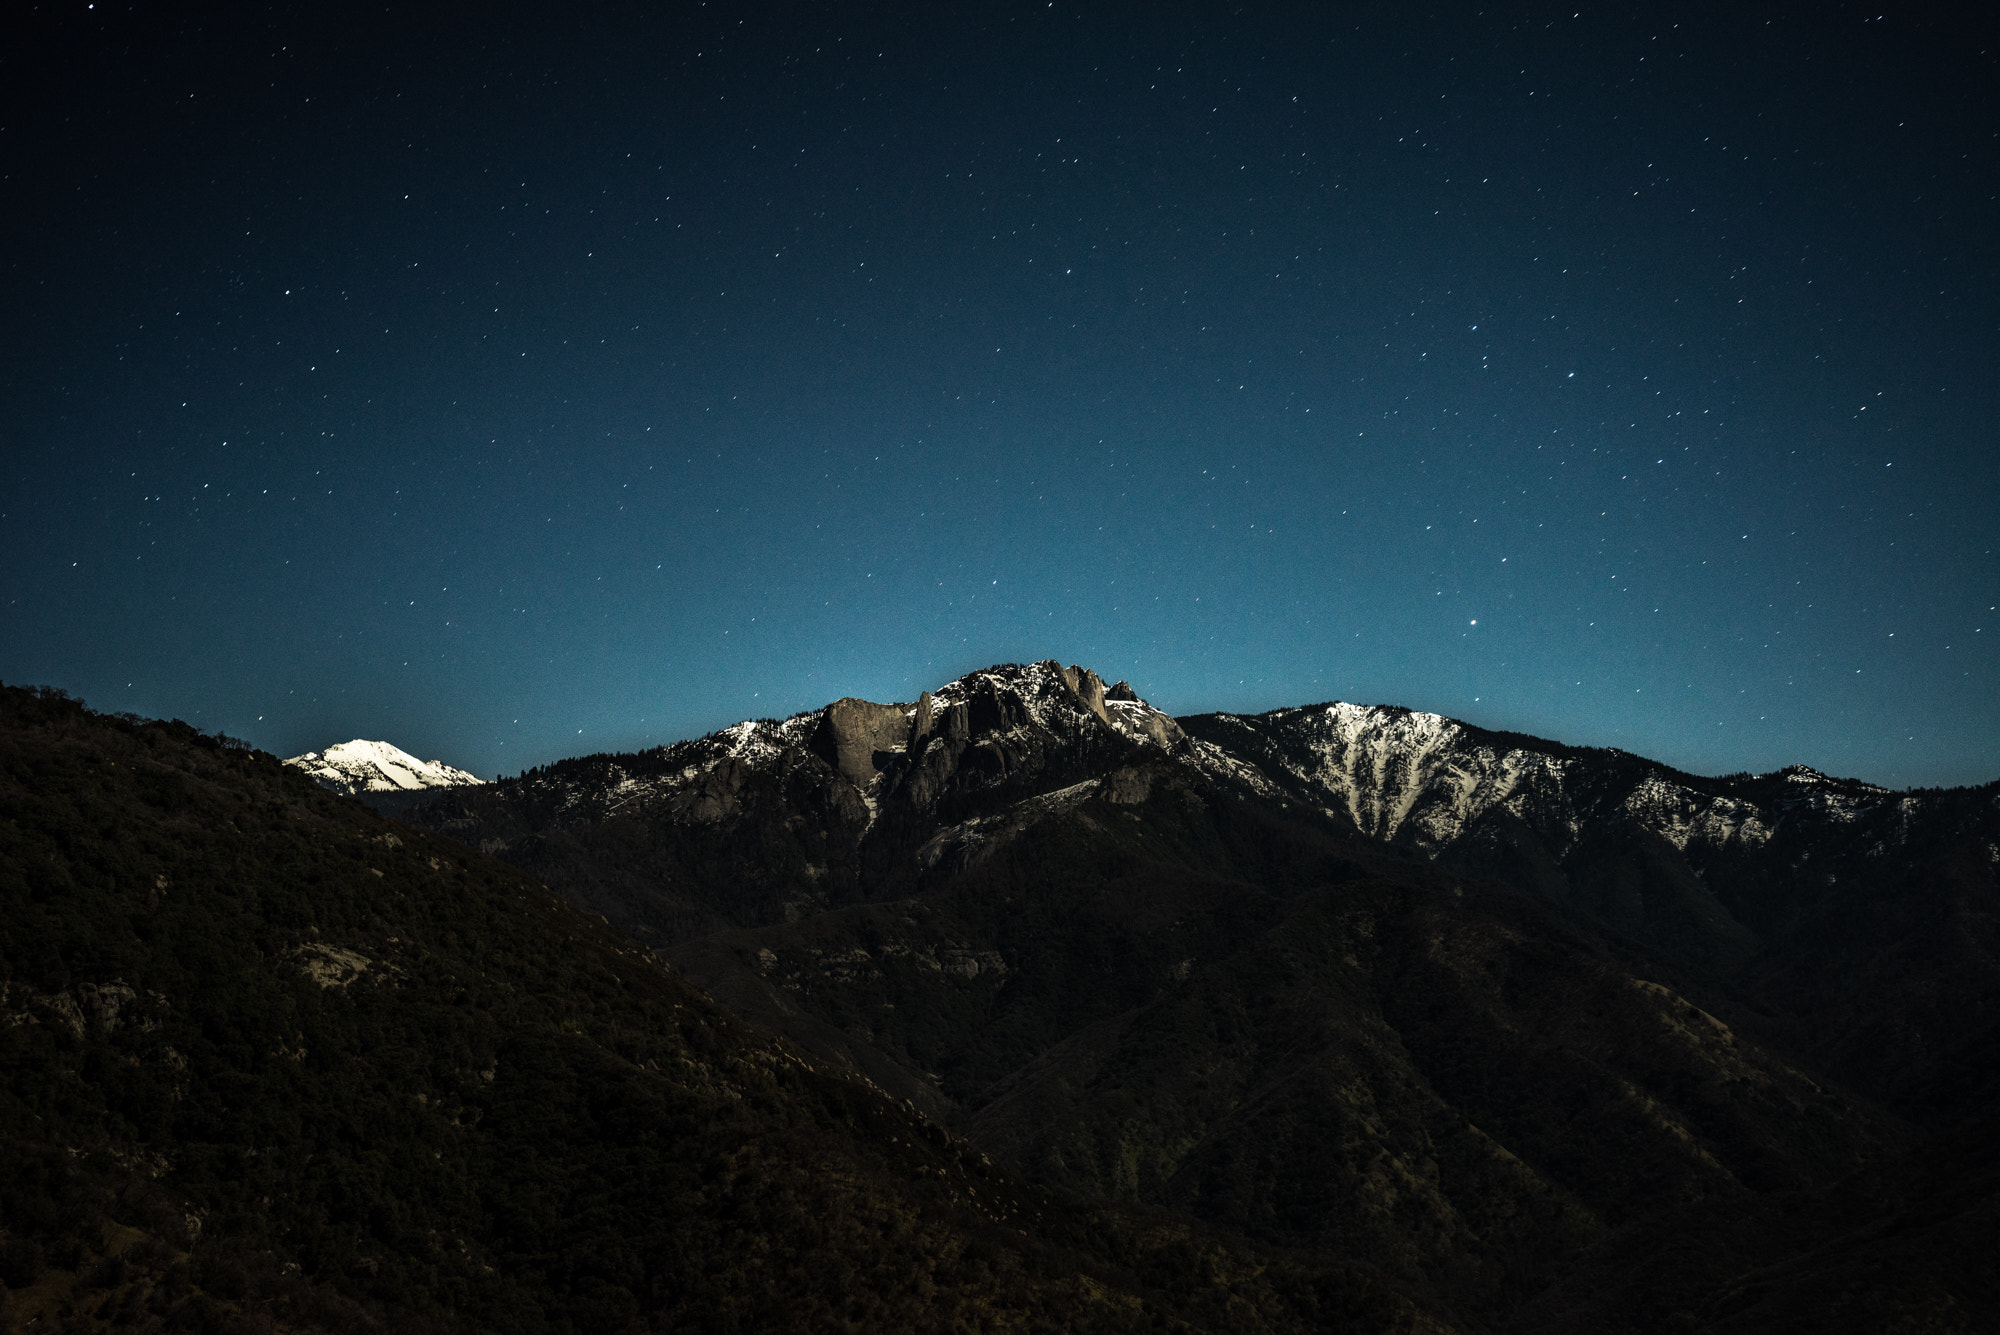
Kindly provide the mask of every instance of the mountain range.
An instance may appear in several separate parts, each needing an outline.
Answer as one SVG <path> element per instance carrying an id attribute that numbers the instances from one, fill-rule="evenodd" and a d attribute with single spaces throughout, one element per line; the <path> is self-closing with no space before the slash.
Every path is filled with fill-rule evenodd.
<path id="1" fill-rule="evenodd" d="M 2000 1317 L 1999 787 L 1900 793 L 1802 768 L 1716 778 L 1401 709 L 1339 705 L 1168 718 L 1126 685 L 1052 662 L 994 666 L 895 704 L 852 699 L 639 753 L 577 757 L 492 783 L 432 789 L 393 822 L 276 761 L 174 725 L 96 716 L 56 693 L 6 692 L 0 870 L 7 920 L 6 1170 L 44 1185 L 6 1219 L 17 1314 L 268 1322 L 318 1330 L 417 1322 L 443 1329 L 1136 1329 L 1522 1331 L 1983 1330 Z"/>
<path id="2" fill-rule="evenodd" d="M 1770 1199 L 1814 1199 L 1992 1109 L 2000 1072 L 2000 956 L 1993 936 L 2000 787 L 1901 794 L 1797 766 L 1771 775 L 1693 776 L 1630 754 L 1498 733 L 1407 709 L 1341 704 L 1173 719 L 1086 669 L 1034 662 L 974 672 L 902 704 L 851 700 L 638 754 L 587 756 L 425 802 L 409 818 L 505 859 L 649 945 L 724 1006 L 953 1127 L 1029 1182 L 1184 1215 L 1269 1246 L 1360 1259 L 1475 1323 L 1593 1331 L 1648 1311 L 1713 1325 L 1717 1295 L 1670 1274 L 1621 1317 L 1562 1283 L 1578 1264 L 1641 1235 L 1667 1246 L 1676 1211 L 1741 1216 Z M 1916 1303 L 1961 1304 L 1945 1254 L 1903 1277 Z"/>
<path id="3" fill-rule="evenodd" d="M 56 690 L 0 689 L 0 1331 L 568 1332 L 842 1330 L 1304 1331 L 1313 1329 L 1448 1332 L 1453 1324 L 1363 1265 L 1274 1255 L 1189 1223 L 1042 1190 L 996 1167 L 974 1145 L 841 1071 L 732 1017 L 642 947 L 505 864 L 324 789 L 292 766 L 184 724 L 96 714 Z"/>

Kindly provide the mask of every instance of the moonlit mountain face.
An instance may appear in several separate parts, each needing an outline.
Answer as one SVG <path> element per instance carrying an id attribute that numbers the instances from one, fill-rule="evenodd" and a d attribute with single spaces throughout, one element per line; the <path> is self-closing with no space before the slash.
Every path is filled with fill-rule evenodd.
<path id="1" fill-rule="evenodd" d="M 493 853 L 649 944 L 721 1003 L 959 1130 L 1016 1173 L 1087 1196 L 1139 1202 L 1298 1248 L 1325 1248 L 1444 1294 L 1460 1313 L 1508 1313 L 1515 1329 L 1601 1331 L 1655 1301 L 1695 1303 L 1749 1266 L 1819 1246 L 1794 1227 L 1757 1222 L 1774 1192 L 1826 1193 L 1861 1167 L 1884 1165 L 1925 1132 L 1979 1116 L 2000 1086 L 1993 904 L 2000 844 L 2000 787 L 1896 792 L 1803 767 L 1706 778 L 1634 754 L 1482 729 L 1432 713 L 1333 702 L 1260 713 L 1167 716 L 1124 684 L 1051 661 L 984 668 L 892 704 L 851 699 L 642 752 L 581 757 L 423 802 L 408 818 Z M 1623 1260 L 1587 1281 L 1582 1261 L 1615 1235 L 1702 1256 L 1683 1285 Z M 1844 1229 L 1855 1205 L 1829 1204 L 1807 1231 Z M 1771 1298 L 1772 1313 L 1818 1310 L 1805 1292 Z M 1661 1212 L 1665 1201 L 1700 1204 L 1695 1223 Z"/>
<path id="2" fill-rule="evenodd" d="M 302 770 L 331 790 L 368 799 L 378 796 L 419 794 L 430 790 L 481 784 L 485 780 L 436 760 L 422 761 L 388 742 L 357 739 L 287 759 L 284 763 Z"/>
<path id="3" fill-rule="evenodd" d="M 1072 837 L 1094 847 L 1166 792 L 1400 857 L 1517 892 L 1726 991 L 1754 990 L 1848 1080 L 1891 1102 L 1925 1103 L 1952 1060 L 1946 1035 L 1974 1022 L 1975 1011 L 1953 1012 L 1989 975 L 1976 944 L 1940 925 L 1990 891 L 2000 830 L 1991 788 L 1899 793 L 1796 765 L 1764 775 L 1698 776 L 1625 752 L 1498 732 L 1399 707 L 1328 703 L 1256 714 L 1171 717 L 1087 669 L 1046 662 L 989 667 L 893 705 L 848 698 L 784 720 L 749 720 L 705 737 L 639 753 L 582 757 L 425 804 L 411 816 L 512 860 L 652 943 L 686 953 L 705 985 L 738 996 L 715 959 L 689 944 L 738 927 L 778 931 L 855 905 L 935 893 L 1041 840 Z M 1861 963 L 1844 963 L 1852 939 L 1902 940 Z M 1914 1005 L 1929 1040 L 1895 1042 Z M 999 941 L 952 942 L 975 960 Z"/>
<path id="4" fill-rule="evenodd" d="M 748 720 L 700 739 L 639 753 L 578 758 L 493 786 L 477 808 L 515 833 L 518 819 L 572 832 L 600 824 L 647 821 L 699 830 L 732 828 L 774 806 L 807 806 L 791 823 L 828 847 L 801 865 L 803 907 L 832 885 L 867 877 L 860 865 L 889 856 L 886 875 L 901 875 L 885 845 L 915 838 L 914 862 L 927 872 L 952 848 L 989 847 L 1001 822 L 1013 833 L 1081 802 L 1105 785 L 1127 785 L 1111 772 L 1149 759 L 1166 761 L 1186 779 L 1322 822 L 1331 828 L 1452 864 L 1508 854 L 1534 862 L 1544 888 L 1570 880 L 1562 870 L 1614 830 L 1668 850 L 1714 933 L 1733 938 L 1740 930 L 1706 883 L 1712 866 L 1783 856 L 1792 844 L 1884 827 L 1868 841 L 1884 850 L 1908 844 L 1916 815 L 1936 802 L 1794 765 L 1776 773 L 1705 778 L 1624 752 L 1485 730 L 1428 712 L 1336 702 L 1246 716 L 1221 713 L 1171 719 L 1120 682 L 1107 688 L 1091 670 L 1048 662 L 1000 666 L 965 675 L 900 705 L 845 699 L 785 720 Z M 751 913 L 737 886 L 731 916 Z"/>

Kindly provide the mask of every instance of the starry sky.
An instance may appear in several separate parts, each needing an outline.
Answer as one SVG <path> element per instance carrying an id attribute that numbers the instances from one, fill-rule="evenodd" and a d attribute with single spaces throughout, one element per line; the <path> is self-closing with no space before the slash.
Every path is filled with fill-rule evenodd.
<path id="1" fill-rule="evenodd" d="M 578 753 L 652 745 L 850 695 L 893 700 L 996 661 L 1075 660 L 1178 714 L 1344 700 L 1399 704 L 1721 774 L 1801 762 L 1901 788 L 2000 777 L 2000 203 L 1996 34 L 1917 10 L 1816 6 L 1454 7 L 710 4 L 199 7 L 43 2 L 0 59 L 0 680 L 61 686 L 100 709 L 179 717 L 286 755 L 362 735 L 491 776 Z"/>

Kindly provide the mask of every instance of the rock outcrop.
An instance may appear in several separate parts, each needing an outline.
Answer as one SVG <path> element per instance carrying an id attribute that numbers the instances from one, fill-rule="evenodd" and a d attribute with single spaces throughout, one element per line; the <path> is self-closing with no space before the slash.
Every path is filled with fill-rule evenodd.
<path id="1" fill-rule="evenodd" d="M 913 720 L 908 707 L 900 704 L 879 704 L 848 696 L 827 706 L 812 741 L 812 751 L 861 788 L 869 787 L 890 756 L 904 752 L 911 741 Z"/>
<path id="2" fill-rule="evenodd" d="M 1062 679 L 1090 711 L 1107 723 L 1111 721 L 1106 711 L 1106 690 L 1101 680 L 1095 672 L 1072 664 L 1061 672 Z"/>

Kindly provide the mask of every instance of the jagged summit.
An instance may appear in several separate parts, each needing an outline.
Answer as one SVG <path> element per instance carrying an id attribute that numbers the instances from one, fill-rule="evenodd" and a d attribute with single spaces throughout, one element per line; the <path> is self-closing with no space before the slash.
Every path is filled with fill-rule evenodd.
<path id="1" fill-rule="evenodd" d="M 1190 758 L 1193 746 L 1175 722 L 1121 682 L 1107 690 L 1095 671 L 1048 661 L 993 666 L 963 675 L 909 701 L 877 702 L 848 697 L 784 720 L 750 719 L 702 737 L 638 753 L 604 754 L 569 759 L 492 785 L 430 796 L 410 817 L 505 856 L 556 857 L 550 838 L 591 840 L 599 828 L 671 830 L 700 848 L 679 870 L 658 864 L 606 872 L 620 882 L 640 873 L 647 897 L 666 890 L 666 935 L 711 926 L 742 909 L 755 919 L 811 911 L 859 893 L 881 875 L 907 877 L 969 864 L 1043 816 L 1079 801 L 1133 765 Z M 782 847 L 776 864 L 744 872 L 750 853 Z"/>
<path id="2" fill-rule="evenodd" d="M 357 739 L 284 760 L 285 764 L 301 770 L 332 791 L 355 796 L 416 794 L 438 789 L 484 784 L 478 776 L 434 760 L 422 761 L 388 742 Z"/>
<path id="3" fill-rule="evenodd" d="M 1076 665 L 1064 667 L 1054 660 L 1020 664 L 1002 664 L 963 675 L 932 692 L 924 691 L 914 705 L 871 706 L 902 711 L 912 723 L 902 748 L 914 755 L 927 748 L 932 736 L 963 738 L 990 731 L 1007 732 L 1027 728 L 1059 733 L 1073 730 L 1084 712 L 1129 738 L 1171 748 L 1185 739 L 1171 719 L 1142 700 L 1125 681 L 1108 689 L 1095 671 Z M 829 707 L 829 727 L 849 727 L 854 711 L 835 716 L 837 705 L 857 705 L 865 702 L 843 701 Z"/>
<path id="4" fill-rule="evenodd" d="M 653 755 L 682 757 L 693 763 L 677 777 L 689 779 L 726 761 L 756 768 L 802 751 L 816 756 L 866 794 L 903 763 L 916 761 L 936 744 L 955 750 L 991 734 L 1075 735 L 1087 714 L 1123 737 L 1171 749 L 1186 742 L 1174 720 L 1142 699 L 1125 680 L 1107 688 L 1094 670 L 1047 661 L 992 665 L 920 693 L 915 701 L 880 703 L 850 696 L 784 720 L 746 720 L 696 740 L 660 748 Z"/>
<path id="5" fill-rule="evenodd" d="M 1731 884 L 1805 875 L 1808 846 L 1901 846 L 1907 833 L 1875 826 L 1904 798 L 1799 766 L 1772 775 L 1703 778 L 1619 750 L 1569 746 L 1397 706 L 1328 702 L 1253 715 L 1166 716 L 1122 681 L 1107 687 L 1092 669 L 1043 660 L 980 668 L 898 703 L 847 697 L 784 720 L 748 720 L 707 736 L 641 753 L 579 757 L 492 785 L 429 797 L 412 817 L 557 878 L 568 848 L 629 839 L 656 850 L 672 842 L 680 867 L 590 852 L 598 910 L 672 941 L 738 924 L 782 921 L 948 879 L 986 861 L 1033 829 L 1077 811 L 1142 804 L 1160 792 L 1204 793 L 1347 838 L 1395 846 L 1443 866 L 1497 877 L 1692 959 L 1741 962 L 1757 949 L 1758 936 L 1719 895 Z"/>

